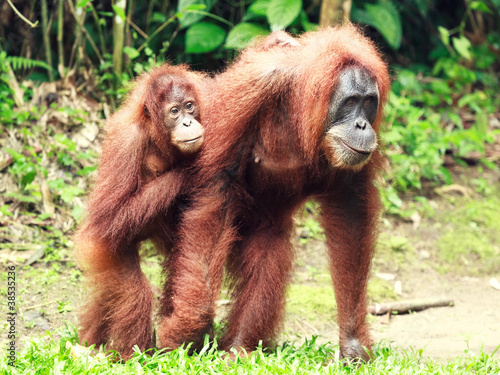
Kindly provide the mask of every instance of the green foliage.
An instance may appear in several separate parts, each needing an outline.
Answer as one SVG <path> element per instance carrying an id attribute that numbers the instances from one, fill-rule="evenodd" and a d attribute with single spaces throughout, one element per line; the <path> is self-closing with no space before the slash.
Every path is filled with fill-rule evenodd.
<path id="1" fill-rule="evenodd" d="M 28 151 L 30 156 L 26 156 L 14 150 L 8 148 L 4 149 L 12 156 L 13 160 L 12 166 L 10 168 L 10 173 L 15 176 L 15 180 L 19 183 L 19 187 L 24 188 L 33 181 L 36 175 L 37 166 L 42 160 L 33 152 L 33 148 L 31 146 Z M 46 170 L 42 169 L 42 173 L 46 174 Z"/>
<path id="2" fill-rule="evenodd" d="M 310 22 L 303 11 L 302 0 L 259 0 L 252 2 L 236 22 L 227 21 L 219 16 L 208 13 L 216 3 L 212 0 L 194 0 L 184 1 L 180 0 L 178 7 L 178 12 L 181 28 L 188 27 L 185 33 L 185 52 L 196 54 L 211 52 L 217 54 L 224 50 L 235 50 L 242 49 L 249 45 L 256 37 L 268 34 L 272 31 L 282 30 L 293 25 L 299 25 L 298 30 L 312 30 L 316 25 Z M 212 22 L 195 23 L 201 21 L 204 15 L 211 18 Z M 195 3 L 204 6 L 203 10 L 191 8 Z M 227 31 L 227 25 L 231 26 Z"/>
<path id="3" fill-rule="evenodd" d="M 190 26 L 200 21 L 206 14 L 206 12 L 210 12 L 214 5 L 217 0 L 179 0 L 177 7 L 177 13 L 181 14 L 180 19 L 180 26 L 183 28 Z M 202 5 L 200 7 L 196 5 Z"/>
<path id="4" fill-rule="evenodd" d="M 495 136 L 499 131 L 490 129 L 488 115 L 495 113 L 500 103 L 497 75 L 491 69 L 495 55 L 482 45 L 470 49 L 473 64 L 463 65 L 462 55 L 449 55 L 438 59 L 432 71 L 423 71 L 434 76 L 424 76 L 417 69 L 396 69 L 397 74 L 387 108 L 386 116 L 389 127 L 384 131 L 383 138 L 392 169 L 388 175 L 390 188 L 383 189 L 382 196 L 385 207 L 391 213 L 404 214 L 398 192 L 422 188 L 424 180 L 435 184 L 452 184 L 452 178 L 448 169 L 443 166 L 445 155 L 449 154 L 454 157 L 457 163 L 461 162 L 460 158 L 467 158 L 473 151 L 484 155 L 486 144 L 495 140 Z M 489 167 L 495 168 L 494 164 L 482 158 L 481 162 Z"/>
<path id="5" fill-rule="evenodd" d="M 34 107 L 29 111 L 12 110 L 11 118 L 15 123 L 5 122 L 5 128 L 21 142 L 13 142 L 16 148 L 7 146 L 2 149 L 11 156 L 12 160 L 2 172 L 7 174 L 18 187 L 4 193 L 13 203 L 2 205 L 0 212 L 6 216 L 12 216 L 12 207 L 16 207 L 23 216 L 32 218 L 32 223 L 43 225 L 48 232 L 48 236 L 59 238 L 59 230 L 41 222 L 51 217 L 51 213 L 44 213 L 47 203 L 63 211 L 69 209 L 74 219 L 80 218 L 82 214 L 81 204 L 74 198 L 83 196 L 86 192 L 75 184 L 74 177 L 87 175 L 96 169 L 95 162 L 96 154 L 88 149 L 85 153 L 79 149 L 74 141 L 65 134 L 55 133 L 53 129 L 44 130 L 37 125 L 37 121 L 48 109 L 43 107 Z M 61 107 L 56 111 L 64 111 L 73 122 L 78 124 L 85 122 L 83 111 Z M 43 197 L 42 193 L 45 189 L 51 197 Z M 55 166 L 59 170 L 56 178 L 53 173 Z M 36 144 L 42 147 L 35 147 L 30 144 Z M 90 165 L 86 165 L 88 160 L 92 161 Z"/>
<path id="6" fill-rule="evenodd" d="M 403 30 L 400 15 L 395 5 L 389 0 L 379 0 L 376 4 L 366 3 L 364 10 L 356 8 L 353 10 L 352 17 L 353 21 L 369 25 L 375 27 L 383 36 L 391 47 L 396 50 L 399 49 L 401 43 Z"/>
<path id="7" fill-rule="evenodd" d="M 249 45 L 254 38 L 260 35 L 265 35 L 269 32 L 267 30 L 255 24 L 243 22 L 234 27 L 229 33 L 226 42 L 226 48 L 233 49 L 243 49 L 245 46 Z"/>
<path id="8" fill-rule="evenodd" d="M 7 62 L 9 62 L 13 70 L 29 69 L 33 68 L 38 67 L 48 70 L 52 70 L 52 68 L 43 61 L 39 60 L 29 59 L 24 57 L 18 56 L 8 56 L 5 58 Z"/>
<path id="9" fill-rule="evenodd" d="M 405 6 L 394 0 L 354 0 L 351 15 L 353 20 L 369 26 L 367 34 L 379 33 L 381 37 L 374 36 L 378 43 L 391 47 L 385 52 L 397 51 L 403 53 L 415 34 L 425 42 L 425 58 L 433 59 L 433 65 L 395 68 L 397 74 L 386 115 L 390 125 L 386 130 L 383 137 L 392 168 L 388 175 L 389 187 L 382 188 L 382 197 L 388 212 L 408 215 L 398 194 L 413 189 L 420 189 L 428 182 L 435 184 L 451 183 L 451 175 L 443 165 L 446 155 L 451 155 L 458 163 L 473 152 L 484 153 L 486 143 L 493 141 L 495 133 L 489 129 L 489 117 L 500 104 L 498 85 L 497 56 L 493 52 L 500 42 L 499 34 L 491 31 L 486 42 L 480 45 L 473 45 L 467 36 L 471 27 L 469 19 L 475 14 L 499 18 L 499 1 L 468 1 L 461 5 L 447 18 L 437 12 L 438 6 L 427 0 L 408 0 Z M 123 49 L 130 60 L 120 77 L 116 75 L 112 61 L 110 40 L 103 31 L 109 30 L 112 17 L 116 14 L 124 20 L 127 14 L 101 11 L 95 1 L 81 0 L 76 5 L 78 9 L 87 12 L 85 27 L 90 37 L 102 39 L 100 43 L 102 58 L 94 69 L 96 91 L 92 93 L 116 107 L 127 91 L 126 83 L 139 74 L 156 66 L 166 59 L 174 63 L 187 61 L 202 69 L 219 70 L 221 60 L 230 60 L 236 51 L 245 48 L 257 37 L 282 29 L 296 34 L 317 28 L 320 3 L 307 0 L 253 0 L 230 6 L 217 0 L 179 0 L 170 8 L 154 3 L 147 4 L 139 3 L 132 17 L 137 27 L 130 27 L 131 44 Z M 23 124 L 40 116 L 27 110 L 14 113 L 12 95 L 6 81 L 7 77 L 1 62 L 6 60 L 16 69 L 51 69 L 45 63 L 0 52 L 0 119 L 3 124 Z M 93 169 L 80 163 L 85 157 L 77 152 L 69 139 L 59 135 L 50 147 L 51 153 L 66 172 L 83 175 Z M 16 155 L 16 160 L 9 170 L 21 189 L 18 195 L 26 199 L 33 175 L 41 175 L 36 158 Z M 95 58 L 88 41 L 84 48 L 91 60 Z M 430 21 L 437 31 L 435 36 L 428 34 Z M 59 190 L 55 195 L 60 199 L 68 195 Z M 306 230 L 316 235 L 316 231 L 312 224 Z M 493 163 L 483 159 L 482 163 L 491 167 Z"/>
<path id="10" fill-rule="evenodd" d="M 224 42 L 226 35 L 225 30 L 214 24 L 210 23 L 200 22 L 189 28 L 186 33 L 186 53 L 204 53 L 212 51 L 219 47 Z"/>
<path id="11" fill-rule="evenodd" d="M 15 112 L 13 108 L 15 104 L 12 91 L 7 84 L 9 77 L 7 73 L 7 68 L 6 63 L 8 58 L 6 52 L 0 50 L 0 124 L 4 124 L 6 125 L 15 122 L 16 116 Z M 4 131 L 2 126 L 0 128 L 0 134 Z"/>
<path id="12" fill-rule="evenodd" d="M 297 18 L 300 13 L 302 9 L 302 0 L 271 0 L 267 6 L 266 15 L 272 32 L 282 30 L 289 26 Z"/>

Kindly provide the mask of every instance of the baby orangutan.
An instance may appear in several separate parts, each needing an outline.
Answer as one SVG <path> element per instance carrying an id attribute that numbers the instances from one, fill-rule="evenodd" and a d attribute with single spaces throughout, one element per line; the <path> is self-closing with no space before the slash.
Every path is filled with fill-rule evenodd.
<path id="1" fill-rule="evenodd" d="M 106 348 L 118 351 L 125 359 L 131 356 L 135 345 L 144 350 L 153 347 L 152 316 L 153 293 L 149 282 L 141 271 L 139 253 L 141 242 L 149 238 L 161 253 L 168 255 L 174 240 L 176 223 L 180 208 L 181 197 L 188 193 L 189 168 L 203 143 L 204 130 L 200 122 L 200 91 L 203 87 L 204 77 L 189 71 L 186 67 L 165 65 L 141 77 L 125 103 L 106 123 L 106 134 L 95 187 L 89 198 L 86 217 L 76 235 L 77 250 L 91 289 L 89 301 L 80 318 L 80 341 L 89 345 L 108 344 Z M 164 267 L 169 276 L 176 272 L 167 259 Z"/>

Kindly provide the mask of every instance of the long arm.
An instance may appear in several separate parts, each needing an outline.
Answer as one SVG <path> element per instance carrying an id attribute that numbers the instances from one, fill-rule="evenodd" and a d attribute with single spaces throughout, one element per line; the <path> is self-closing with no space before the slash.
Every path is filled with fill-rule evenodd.
<path id="1" fill-rule="evenodd" d="M 160 346 L 173 349 L 186 342 L 194 342 L 192 348 L 200 349 L 203 344 L 203 334 L 211 332 L 212 324 L 215 314 L 215 303 L 219 297 L 222 283 L 224 263 L 231 248 L 236 239 L 236 231 L 233 224 L 234 211 L 229 211 L 224 199 L 216 188 L 207 186 L 193 197 L 193 205 L 183 213 L 182 224 L 179 228 L 178 235 L 179 240 L 169 257 L 166 267 L 169 277 L 165 286 L 161 306 L 161 320 L 158 331 Z"/>
<path id="2" fill-rule="evenodd" d="M 82 229 L 96 239 L 103 239 L 111 243 L 119 244 L 138 235 L 151 220 L 160 213 L 165 212 L 179 194 L 184 182 L 184 171 L 175 169 L 168 171 L 156 179 L 144 185 L 141 179 L 141 170 L 145 152 L 146 136 L 137 126 L 132 125 L 109 135 L 103 146 L 103 150 L 97 183 L 88 204 L 88 214 Z"/>
<path id="3" fill-rule="evenodd" d="M 371 260 L 374 251 L 375 235 L 375 229 L 379 216 L 380 203 L 376 187 L 361 172 L 348 178 L 352 181 L 340 181 L 329 192 L 318 199 L 322 208 L 322 223 L 326 233 L 330 264 L 338 310 L 341 353 L 342 357 L 361 358 L 367 360 L 368 356 L 363 347 L 371 348 L 371 341 L 365 319 L 367 312 L 366 292 Z"/>
<path id="4" fill-rule="evenodd" d="M 141 186 L 133 195 L 124 200 L 123 204 L 116 206 L 114 211 L 110 212 L 114 215 L 110 219 L 105 236 L 110 239 L 118 242 L 122 239 L 132 239 L 138 235 L 146 226 L 160 214 L 165 213 L 179 195 L 183 186 L 185 177 L 183 171 L 179 169 L 175 169 L 166 172 L 161 176 L 145 185 Z"/>

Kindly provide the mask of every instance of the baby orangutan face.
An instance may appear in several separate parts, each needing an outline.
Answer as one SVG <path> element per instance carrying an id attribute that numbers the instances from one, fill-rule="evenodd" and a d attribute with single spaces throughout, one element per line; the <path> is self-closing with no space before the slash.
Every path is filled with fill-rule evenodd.
<path id="1" fill-rule="evenodd" d="M 165 126 L 170 129 L 172 144 L 185 156 L 196 153 L 200 148 L 203 142 L 203 138 L 204 130 L 200 123 L 200 112 L 198 103 L 193 89 L 188 85 L 182 86 L 173 86 L 168 96 L 165 101 L 164 110 L 164 120 Z"/>

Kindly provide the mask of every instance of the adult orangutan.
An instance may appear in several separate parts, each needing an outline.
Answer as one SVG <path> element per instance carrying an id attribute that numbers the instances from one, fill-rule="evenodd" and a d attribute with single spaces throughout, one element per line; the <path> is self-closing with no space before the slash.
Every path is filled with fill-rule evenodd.
<path id="1" fill-rule="evenodd" d="M 228 318 L 227 329 L 219 344 L 224 349 L 253 350 L 261 339 L 266 347 L 274 341 L 283 317 L 286 287 L 289 283 L 293 254 L 290 242 L 294 213 L 306 200 L 313 199 L 320 203 L 322 210 L 322 225 L 325 230 L 338 311 L 341 357 L 368 359 L 371 342 L 366 321 L 366 290 L 380 205 L 378 192 L 373 182 L 383 162 L 378 149 L 378 133 L 390 85 L 387 67 L 374 45 L 350 25 L 308 33 L 291 43 L 285 38 L 244 51 L 238 61 L 216 77 L 210 102 L 203 120 L 207 125 L 204 148 L 197 162 L 199 187 L 189 210 L 184 211 L 177 250 L 184 262 L 191 264 L 171 282 L 172 313 L 161 320 L 159 335 L 162 346 L 176 347 L 182 343 L 181 327 L 208 327 L 214 315 L 214 303 L 219 295 L 224 263 L 233 282 L 233 306 Z"/>
<path id="2" fill-rule="evenodd" d="M 168 274 L 175 274 L 176 270 L 168 260 L 173 241 L 181 196 L 186 193 L 189 179 L 187 169 L 202 145 L 204 130 L 200 123 L 200 90 L 203 86 L 203 77 L 189 71 L 186 67 L 164 65 L 141 77 L 124 105 L 106 123 L 106 134 L 95 187 L 89 198 L 86 217 L 76 237 L 78 255 L 85 268 L 85 273 L 91 289 L 90 299 L 80 319 L 80 342 L 99 345 L 106 343 L 125 358 L 132 354 L 134 344 L 143 350 L 153 346 L 152 319 L 153 294 L 150 285 L 141 270 L 139 254 L 140 242 L 150 238 L 158 249 L 166 255 L 165 270 Z"/>

